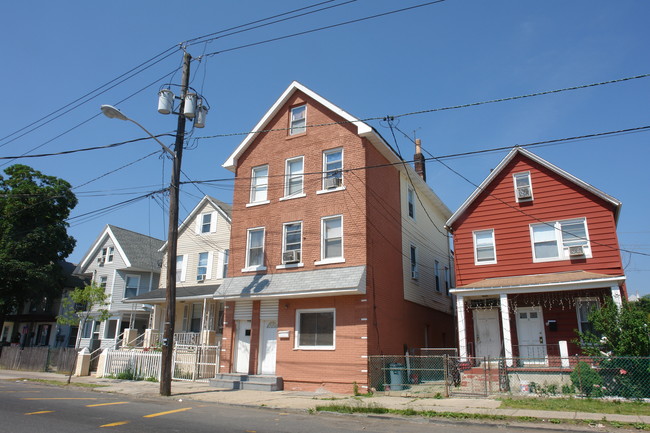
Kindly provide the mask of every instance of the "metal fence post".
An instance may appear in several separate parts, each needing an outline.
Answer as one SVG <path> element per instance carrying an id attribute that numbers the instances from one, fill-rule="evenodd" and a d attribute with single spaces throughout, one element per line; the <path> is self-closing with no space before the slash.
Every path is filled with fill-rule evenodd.
<path id="1" fill-rule="evenodd" d="M 443 374 L 445 386 L 445 397 L 448 398 L 450 394 L 449 380 L 449 376 L 448 372 L 449 368 L 449 355 L 445 353 L 443 360 Z"/>

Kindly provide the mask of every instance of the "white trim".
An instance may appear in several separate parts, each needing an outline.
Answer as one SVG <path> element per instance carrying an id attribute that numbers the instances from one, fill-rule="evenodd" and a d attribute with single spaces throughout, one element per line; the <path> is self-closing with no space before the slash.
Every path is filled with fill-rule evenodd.
<path id="1" fill-rule="evenodd" d="M 344 185 L 339 187 L 325 190 L 320 190 L 316 191 L 316 193 L 317 195 L 329 193 L 346 190 L 346 188 Z"/>
<path id="2" fill-rule="evenodd" d="M 264 201 L 257 202 L 251 203 L 247 203 L 246 205 L 247 209 L 249 207 L 253 207 L 268 204 L 270 203 L 270 200 L 266 200 Z"/>
<path id="3" fill-rule="evenodd" d="M 249 204 L 258 204 L 269 201 L 269 179 L 270 169 L 269 164 L 263 164 L 251 168 L 250 185 Z M 264 192 L 264 198 L 259 200 L 254 200 L 254 196 L 257 189 L 259 187 L 260 196 L 262 191 Z M 267 174 L 263 175 L 257 174 L 257 171 L 261 171 L 265 169 Z M 265 182 L 258 185 L 255 183 L 257 180 Z"/>
<path id="4" fill-rule="evenodd" d="M 416 213 L 417 215 L 416 208 L 415 195 L 415 191 L 413 187 L 409 185 L 407 185 L 406 203 L 407 207 L 407 213 L 408 217 L 415 221 L 416 221 Z"/>
<path id="5" fill-rule="evenodd" d="M 512 339 L 510 321 L 508 294 L 500 294 L 500 300 L 501 322 L 503 337 L 504 355 L 506 359 L 506 363 L 508 367 L 512 367 L 513 363 Z"/>
<path id="6" fill-rule="evenodd" d="M 299 250 L 301 255 L 301 259 L 299 263 L 302 263 L 303 238 L 303 223 L 302 219 L 297 221 L 291 221 L 283 223 L 282 232 L 282 241 L 281 256 L 280 261 L 284 266 L 288 265 L 283 263 L 283 256 L 286 251 L 287 253 L 286 246 L 287 226 L 293 224 L 300 224 L 300 246 Z M 276 269 L 282 269 L 278 268 L 276 265 Z M 292 264 L 297 265 L 298 263 Z"/>
<path id="7" fill-rule="evenodd" d="M 467 335 L 465 319 L 464 296 L 458 296 L 456 300 L 456 313 L 458 329 L 458 335 L 459 355 L 462 362 L 466 361 L 468 356 L 467 349 Z"/>
<path id="8" fill-rule="evenodd" d="M 532 202 L 534 199 L 532 181 L 532 176 L 530 171 L 526 171 L 522 172 L 513 173 L 512 175 L 515 200 L 518 203 Z M 517 185 L 517 177 L 522 175 L 526 175 L 528 180 L 528 187 L 530 191 L 530 198 L 525 198 L 519 199 L 519 188 Z"/>
<path id="9" fill-rule="evenodd" d="M 479 266 L 486 265 L 496 264 L 497 262 L 496 241 L 495 228 L 488 229 L 476 230 L 472 232 L 473 243 L 474 261 L 475 265 Z M 477 243 L 476 237 L 477 233 L 486 233 L 491 231 L 492 248 L 494 256 L 494 260 L 488 260 L 480 261 L 478 260 Z"/>
<path id="10" fill-rule="evenodd" d="M 345 183 L 343 174 L 344 170 L 344 147 L 337 147 L 332 149 L 322 150 L 322 176 L 321 183 L 322 187 L 321 191 L 336 190 L 339 188 L 343 187 Z M 325 182 L 330 172 L 335 172 L 336 170 L 332 170 L 328 171 L 326 167 L 327 161 L 327 155 L 335 154 L 340 152 L 340 162 L 341 166 L 338 170 L 340 174 L 340 185 L 334 188 L 325 188 Z"/>
<path id="11" fill-rule="evenodd" d="M 321 248 L 321 260 L 314 263 L 316 264 L 341 263 L 345 262 L 344 245 L 344 219 L 342 213 L 337 215 L 333 215 L 327 216 L 321 218 L 321 234 L 320 238 Z M 336 219 L 340 219 L 340 226 L 341 252 L 340 256 L 332 257 L 325 257 L 325 222 L 328 220 L 334 220 Z"/>
<path id="12" fill-rule="evenodd" d="M 250 272 L 254 272 L 263 271 L 267 270 L 267 267 L 262 265 L 258 265 L 260 266 L 252 266 L 246 267 L 241 269 L 241 272 L 245 273 Z"/>
<path id="13" fill-rule="evenodd" d="M 304 193 L 300 193 L 302 194 L 296 194 L 291 196 L 287 196 L 279 198 L 279 201 L 283 201 L 295 199 L 299 198 L 306 197 L 306 194 Z M 250 207 L 249 205 L 248 207 Z"/>
<path id="14" fill-rule="evenodd" d="M 126 292 L 128 287 L 127 288 L 127 283 L 129 278 L 137 278 L 137 286 L 135 287 L 136 291 L 135 295 L 133 296 L 139 296 L 141 276 L 137 274 L 130 274 L 126 273 L 124 279 L 124 289 L 122 298 L 127 298 Z"/>
<path id="15" fill-rule="evenodd" d="M 324 265 L 331 264 L 344 263 L 346 262 L 345 258 L 329 258 L 327 259 L 320 260 L 314 262 L 314 265 Z"/>
<path id="16" fill-rule="evenodd" d="M 247 299 L 254 300 L 268 298 L 286 299 L 303 298 L 320 297 L 346 295 L 361 295 L 366 293 L 365 287 L 343 289 L 333 289 L 313 290 L 301 292 L 282 293 L 262 294 L 251 294 Z M 241 299 L 241 294 L 223 295 L 213 295 L 213 299 L 224 300 L 234 300 Z"/>
<path id="17" fill-rule="evenodd" d="M 287 158 L 285 161 L 285 167 L 284 190 L 284 195 L 281 199 L 297 198 L 299 196 L 305 196 L 304 168 L 305 160 L 304 156 L 297 156 L 295 157 Z M 292 176 L 293 177 L 300 178 L 300 183 L 301 187 L 300 189 L 300 193 L 289 194 L 289 189 Z M 298 161 L 298 159 L 301 163 L 301 170 L 293 175 L 289 171 L 290 163 Z"/>
<path id="18" fill-rule="evenodd" d="M 588 226 L 586 217 L 578 217 L 576 218 L 572 218 L 560 220 L 529 224 L 529 231 L 531 243 L 531 250 L 533 261 L 533 263 L 539 263 L 557 261 L 570 260 L 574 259 L 569 254 L 569 247 L 565 247 L 563 241 L 563 233 L 562 224 L 582 221 L 585 232 L 585 239 L 587 244 L 583 246 L 584 255 L 576 258 L 581 259 L 593 258 Z M 535 252 L 534 227 L 548 227 L 553 228 L 555 239 L 557 256 L 544 258 L 537 258 Z"/>
<path id="19" fill-rule="evenodd" d="M 101 249 L 106 243 L 107 237 L 111 239 L 114 246 L 124 260 L 126 269 L 127 268 L 131 267 L 131 263 L 118 242 L 109 225 L 108 224 L 102 233 L 97 240 L 90 249 L 82 261 L 81 260 L 80 269 L 84 270 L 95 258 L 95 257 Z"/>
<path id="20" fill-rule="evenodd" d="M 595 297 L 579 297 L 575 298 L 576 314 L 578 329 L 579 332 L 584 332 L 582 328 L 582 321 L 580 315 L 580 304 L 584 302 L 591 303 L 595 303 L 599 309 L 600 307 L 600 298 L 593 296 Z"/>
<path id="21" fill-rule="evenodd" d="M 295 327 L 294 350 L 336 350 L 336 308 L 321 308 L 319 309 L 297 309 L 295 319 Z M 304 313 L 306 314 L 313 313 L 329 313 L 329 312 L 333 313 L 332 324 L 332 345 L 324 346 L 302 346 L 299 344 L 300 338 L 300 315 Z"/>
<path id="22" fill-rule="evenodd" d="M 206 274 L 206 279 L 211 281 L 212 277 L 212 273 L 214 257 L 214 252 L 209 250 L 208 255 L 208 260 Z"/>
<path id="23" fill-rule="evenodd" d="M 265 227 L 256 227 L 252 228 L 247 228 L 247 238 L 245 254 L 245 268 L 247 271 L 242 270 L 243 272 L 247 272 L 251 269 L 260 270 L 264 270 L 267 268 L 264 266 L 265 256 L 265 238 L 266 232 Z M 258 231 L 262 230 L 262 249 L 261 264 L 257 265 L 250 265 L 250 251 L 251 231 Z"/>
<path id="24" fill-rule="evenodd" d="M 300 268 L 304 267 L 304 263 L 300 262 L 298 263 L 292 263 L 288 264 L 276 265 L 275 269 L 283 269 Z"/>
<path id="25" fill-rule="evenodd" d="M 217 268 L 216 277 L 217 279 L 221 279 L 225 277 L 223 274 L 223 267 L 225 255 L 225 250 L 223 251 L 218 251 L 217 254 Z"/>
<path id="26" fill-rule="evenodd" d="M 481 288 L 471 287 L 450 289 L 450 293 L 460 296 L 491 295 L 504 293 L 505 294 L 532 293 L 539 291 L 544 291 L 549 292 L 570 290 L 593 289 L 597 289 L 605 287 L 609 287 L 611 283 L 621 283 L 625 281 L 626 277 L 622 276 L 617 277 L 565 282 L 558 282 L 538 284 Z"/>
<path id="27" fill-rule="evenodd" d="M 619 286 L 613 286 L 610 288 L 613 301 L 619 310 L 622 308 L 622 298 Z"/>

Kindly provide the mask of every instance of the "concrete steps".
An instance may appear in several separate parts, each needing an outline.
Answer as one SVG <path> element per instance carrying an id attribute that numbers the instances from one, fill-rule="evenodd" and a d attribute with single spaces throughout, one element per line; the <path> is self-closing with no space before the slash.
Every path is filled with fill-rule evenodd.
<path id="1" fill-rule="evenodd" d="M 282 377 L 265 375 L 249 375 L 233 373 L 220 373 L 214 378 L 209 380 L 210 386 L 235 390 L 243 389 L 241 390 L 271 391 L 276 391 L 283 390 L 283 381 Z"/>

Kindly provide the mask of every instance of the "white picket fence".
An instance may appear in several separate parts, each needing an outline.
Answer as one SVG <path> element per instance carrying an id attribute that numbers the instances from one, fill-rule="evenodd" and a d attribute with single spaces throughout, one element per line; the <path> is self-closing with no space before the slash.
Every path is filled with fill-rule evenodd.
<path id="1" fill-rule="evenodd" d="M 106 352 L 106 360 L 104 366 L 103 376 L 118 376 L 122 374 L 132 375 L 132 379 L 143 379 L 156 378 L 159 382 L 160 378 L 162 352 L 152 352 L 137 350 L 116 350 L 108 349 Z"/>

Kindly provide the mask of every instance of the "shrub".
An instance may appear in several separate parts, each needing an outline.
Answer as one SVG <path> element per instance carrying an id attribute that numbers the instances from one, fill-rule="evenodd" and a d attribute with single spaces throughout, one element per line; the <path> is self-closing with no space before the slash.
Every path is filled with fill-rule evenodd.
<path id="1" fill-rule="evenodd" d="M 573 386 L 586 396 L 589 397 L 601 397 L 603 394 L 603 381 L 600 375 L 586 362 L 580 361 L 570 375 Z"/>

